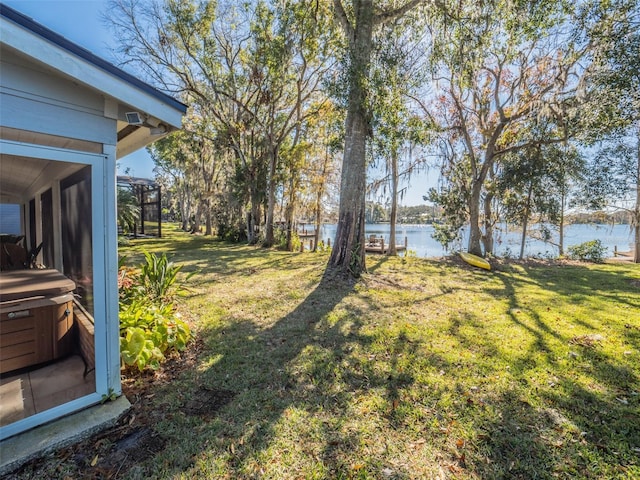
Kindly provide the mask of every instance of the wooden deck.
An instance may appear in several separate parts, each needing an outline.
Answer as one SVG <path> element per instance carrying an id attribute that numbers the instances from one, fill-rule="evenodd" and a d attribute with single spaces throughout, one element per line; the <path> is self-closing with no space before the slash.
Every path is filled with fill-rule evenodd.
<path id="1" fill-rule="evenodd" d="M 365 245 L 365 252 L 368 253 L 383 254 L 387 254 L 389 250 L 388 245 L 383 237 L 377 237 L 373 235 L 370 235 L 366 244 Z M 401 252 L 407 250 L 407 237 L 404 238 L 404 244 L 396 244 L 396 252 Z"/>
<path id="2" fill-rule="evenodd" d="M 376 245 L 366 244 L 365 246 L 365 250 L 367 253 L 386 254 L 388 251 L 388 246 Z M 396 246 L 396 252 L 401 252 L 406 250 L 406 247 L 404 245 L 400 245 Z"/>
<path id="3" fill-rule="evenodd" d="M 315 230 L 300 230 L 302 231 L 298 231 L 297 234 L 299 238 L 314 238 L 316 234 Z"/>

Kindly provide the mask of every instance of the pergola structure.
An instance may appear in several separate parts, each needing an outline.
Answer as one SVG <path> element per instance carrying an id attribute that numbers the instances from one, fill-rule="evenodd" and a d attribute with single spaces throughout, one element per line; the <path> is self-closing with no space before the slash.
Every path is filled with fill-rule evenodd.
<path id="1" fill-rule="evenodd" d="M 117 176 L 117 182 L 118 188 L 125 188 L 130 190 L 137 200 L 137 205 L 139 209 L 139 220 L 135 222 L 132 234 L 135 239 L 139 236 L 149 236 L 162 237 L 162 227 L 161 186 L 153 181 L 149 179 L 127 176 Z"/>

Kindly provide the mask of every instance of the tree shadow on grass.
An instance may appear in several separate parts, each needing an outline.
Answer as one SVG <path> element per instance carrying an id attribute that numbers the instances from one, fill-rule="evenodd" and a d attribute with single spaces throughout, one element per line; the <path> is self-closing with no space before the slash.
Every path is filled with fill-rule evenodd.
<path id="1" fill-rule="evenodd" d="M 200 368 L 185 372 L 177 382 L 157 391 L 155 395 L 160 413 L 157 428 L 167 438 L 162 463 L 149 459 L 140 470 L 147 476 L 200 475 L 206 473 L 212 478 L 260 478 L 264 460 L 280 456 L 283 467 L 304 457 L 306 472 L 314 472 L 317 478 L 352 478 L 360 474 L 380 479 L 382 466 L 363 460 L 363 468 L 354 471 L 349 454 L 371 439 L 372 433 L 353 427 L 354 399 L 362 392 L 380 392 L 377 406 L 365 408 L 381 408 L 389 425 L 406 428 L 402 405 L 404 392 L 416 383 L 413 373 L 402 370 L 402 356 L 416 357 L 416 346 L 404 331 L 387 339 L 385 355 L 391 355 L 382 371 L 374 358 L 370 363 L 354 356 L 352 352 L 373 350 L 386 332 L 370 328 L 376 313 L 376 303 L 360 294 L 357 302 L 345 301 L 354 291 L 353 284 L 326 277 L 292 310 L 270 324 L 259 324 L 250 315 L 224 319 L 205 328 L 200 335 L 206 346 L 200 357 Z M 515 296 L 519 281 L 557 292 L 555 283 L 533 271 L 520 280 L 500 271 L 501 287 L 491 294 L 508 299 L 508 320 L 534 337 L 531 347 L 520 352 L 513 366 L 515 385 L 486 402 L 469 404 L 467 408 L 487 409 L 472 420 L 480 434 L 475 448 L 483 455 L 467 455 L 467 465 L 482 478 L 551 478 L 554 472 L 562 477 L 587 476 L 579 456 L 610 466 L 617 464 L 613 446 L 607 451 L 598 446 L 612 437 L 608 427 L 597 427 L 603 419 L 622 433 L 614 439 L 617 450 L 628 463 L 638 431 L 624 426 L 624 420 L 637 422 L 637 399 L 630 395 L 638 381 L 636 373 L 594 349 L 579 351 L 594 384 L 603 384 L 610 393 L 591 391 L 562 372 L 557 375 L 556 385 L 533 395 L 541 404 L 521 400 L 531 398 L 528 374 L 540 366 L 531 362 L 535 356 L 553 371 L 558 365 L 554 350 L 558 343 L 570 341 L 541 315 Z M 448 334 L 458 338 L 462 347 L 478 357 L 500 358 L 500 339 L 493 337 L 478 312 L 451 318 Z M 202 263 L 203 272 L 223 276 L 231 268 L 238 274 L 250 275 L 253 261 L 261 268 L 271 268 L 272 259 L 263 259 L 263 251 L 238 247 L 237 252 L 213 254 Z M 422 361 L 425 368 L 464 375 L 465 363 L 453 364 L 434 353 Z M 372 282 L 394 290 L 404 288 L 384 278 Z M 393 478 L 416 478 L 416 473 L 394 470 Z M 580 296 L 594 290 L 584 281 L 575 289 Z M 453 291 L 446 289 L 425 298 L 425 302 Z M 194 397 L 209 399 L 210 407 L 194 403 Z M 627 406 L 610 395 L 612 391 L 619 393 Z M 297 438 L 297 445 L 282 442 L 282 438 Z M 561 291 L 574 292 L 570 285 L 563 285 Z M 438 391 L 427 393 L 435 403 Z M 611 411 L 611 416 L 601 418 L 601 411 Z M 467 378 L 455 383 L 464 389 Z M 485 373 L 491 372 L 490 364 L 484 363 Z M 527 313 L 526 322 L 516 311 Z"/>
<path id="2" fill-rule="evenodd" d="M 512 390 L 491 399 L 487 411 L 476 419 L 478 429 L 484 432 L 478 445 L 478 451 L 484 452 L 485 461 L 481 456 L 475 459 L 475 467 L 483 478 L 627 478 L 639 473 L 640 417 L 638 413 L 640 382 L 637 371 L 621 358 L 612 357 L 602 346 L 598 336 L 594 342 L 589 335 L 572 337 L 555 325 L 549 316 L 540 315 L 540 305 L 533 306 L 517 295 L 520 284 L 527 284 L 550 290 L 557 296 L 573 295 L 578 300 L 598 289 L 580 273 L 583 267 L 569 267 L 565 281 L 555 282 L 545 279 L 544 272 L 526 269 L 526 278 L 516 278 L 504 272 L 495 273 L 503 287 L 491 290 L 491 294 L 507 301 L 506 317 L 512 324 L 532 337 L 529 347 L 509 357 Z M 452 321 L 449 333 L 458 337 L 466 348 L 473 349 L 472 337 L 503 363 L 499 348 L 490 348 L 497 339 L 483 330 L 482 324 L 472 315 Z M 596 273 L 596 283 L 609 286 L 606 295 L 610 300 L 622 298 L 629 306 L 636 305 L 637 291 L 631 282 L 621 281 L 616 274 L 605 271 Z M 637 350 L 638 330 L 631 324 L 616 325 L 616 333 Z M 593 312 L 592 321 L 573 322 L 589 329 L 595 329 L 597 312 Z"/>
<path id="3" fill-rule="evenodd" d="M 272 448 L 278 448 L 280 431 L 298 414 L 304 422 L 320 422 L 311 429 L 321 436 L 299 444 L 305 455 L 331 478 L 349 470 L 341 454 L 361 443 L 361 432 L 343 427 L 350 420 L 348 412 L 355 394 L 375 389 L 384 392 L 383 399 L 389 406 L 388 422 L 395 422 L 394 413 L 403 389 L 414 383 L 413 376 L 399 370 L 392 358 L 390 371 L 378 371 L 372 363 L 356 360 L 350 355 L 353 351 L 367 349 L 374 339 L 370 334 L 361 332 L 363 320 L 377 313 L 366 303 L 342 302 L 353 292 L 354 284 L 326 274 L 320 282 L 297 307 L 270 326 L 262 327 L 247 319 L 227 319 L 200 332 L 205 347 L 200 359 L 200 370 L 187 372 L 179 382 L 185 388 L 175 393 L 176 385 L 169 385 L 157 393 L 162 411 L 171 412 L 159 425 L 159 431 L 176 431 L 175 439 L 190 437 L 192 442 L 175 444 L 170 433 L 167 437 L 168 447 L 176 449 L 171 465 L 150 465 L 147 470 L 169 475 L 189 471 L 198 458 L 208 455 L 209 450 L 217 452 L 217 458 L 207 460 L 218 467 L 220 472 L 232 472 L 236 478 L 259 476 L 261 454 Z M 221 393 L 213 395 L 217 411 L 207 416 L 191 415 L 194 395 L 201 395 L 202 390 Z M 392 351 L 399 356 L 413 348 L 406 336 L 400 335 L 393 342 Z M 184 432 L 193 429 L 191 436 Z"/>
<path id="4" fill-rule="evenodd" d="M 502 396 L 492 399 L 493 407 L 491 411 L 477 427 L 484 433 L 480 437 L 481 441 L 477 447 L 484 455 L 476 464 L 477 471 L 482 478 L 512 478 L 516 479 L 545 478 L 634 478 L 640 471 L 637 449 L 640 442 L 640 416 L 637 409 L 637 399 L 634 404 L 619 401 L 604 393 L 594 391 L 576 383 L 570 378 L 560 378 L 557 385 L 541 392 L 540 404 L 533 405 L 526 400 L 527 396 L 514 391 L 504 392 Z"/>
<path id="5" fill-rule="evenodd" d="M 522 265 L 522 273 L 519 282 L 526 284 L 533 285 L 561 296 L 575 304 L 579 304 L 593 295 L 598 295 L 610 301 L 622 303 L 640 312 L 640 286 L 637 280 L 637 276 L 633 276 L 633 266 L 626 265 L 594 264 L 588 266 L 576 263 L 568 264 L 551 263 L 547 265 Z M 506 271 L 500 272 L 501 276 L 509 275 L 508 267 Z"/>

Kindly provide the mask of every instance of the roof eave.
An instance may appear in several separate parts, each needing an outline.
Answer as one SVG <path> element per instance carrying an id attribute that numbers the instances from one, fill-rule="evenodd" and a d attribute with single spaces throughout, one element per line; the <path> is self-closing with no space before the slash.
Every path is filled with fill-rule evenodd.
<path id="1" fill-rule="evenodd" d="M 0 3 L 0 17 L 2 34 L 1 41 L 2 45 L 12 48 L 49 67 L 79 82 L 108 96 L 142 111 L 177 129 L 181 127 L 182 117 L 186 112 L 187 106 L 109 63 L 99 57 L 5 5 Z"/>

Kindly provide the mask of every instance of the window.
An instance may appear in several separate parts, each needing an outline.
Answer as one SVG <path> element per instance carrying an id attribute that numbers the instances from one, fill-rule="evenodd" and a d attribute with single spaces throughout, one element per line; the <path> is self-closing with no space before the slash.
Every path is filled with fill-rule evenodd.
<path id="1" fill-rule="evenodd" d="M 7 235 L 16 235 L 18 236 L 23 234 L 22 226 L 21 224 L 20 205 L 16 204 L 0 204 L 0 234 Z"/>

